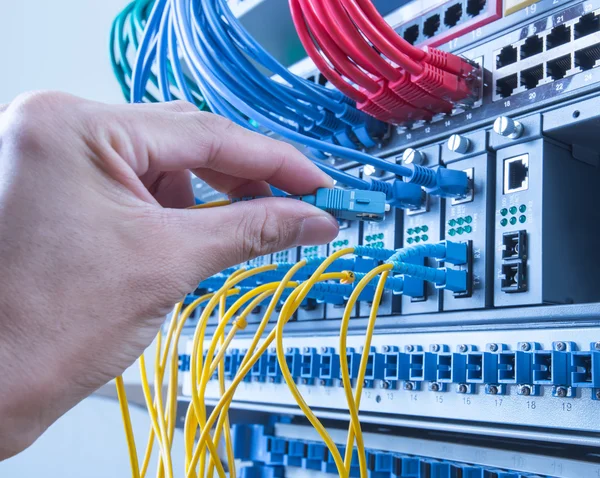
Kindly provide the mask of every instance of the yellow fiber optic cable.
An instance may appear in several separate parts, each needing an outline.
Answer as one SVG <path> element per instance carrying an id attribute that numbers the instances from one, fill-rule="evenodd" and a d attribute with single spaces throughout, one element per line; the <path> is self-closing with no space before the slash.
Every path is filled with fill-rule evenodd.
<path id="1" fill-rule="evenodd" d="M 190 460 L 186 456 L 187 470 L 187 476 L 192 478 L 199 459 L 204 453 L 205 442 L 207 442 L 208 434 L 217 417 L 221 418 L 221 412 L 231 401 L 236 388 L 266 348 L 263 343 L 260 353 L 252 354 L 251 350 L 253 351 L 257 344 L 268 320 L 269 315 L 274 309 L 287 283 L 296 271 L 305 265 L 305 261 L 301 261 L 288 271 L 279 285 L 259 326 L 252 343 L 232 383 L 229 388 L 221 398 L 211 414 L 208 421 L 204 424 L 204 428 L 194 450 Z M 273 332 L 270 341 L 275 337 Z"/>
<path id="2" fill-rule="evenodd" d="M 364 443 L 358 415 L 358 407 L 354 400 L 347 359 L 347 333 L 352 310 L 360 294 L 369 283 L 379 274 L 386 273 L 384 280 L 379 282 L 376 292 L 380 294 L 374 298 L 374 305 L 377 304 L 377 308 L 371 310 L 366 342 L 361 360 L 359 374 L 357 380 L 357 398 L 362 392 L 364 377 L 369 351 L 366 345 L 370 346 L 375 320 L 377 316 L 378 306 L 386 279 L 392 267 L 390 264 L 384 264 L 372 270 L 355 286 L 346 306 L 340 330 L 340 366 L 341 376 L 350 414 L 351 428 L 356 436 L 361 478 L 367 477 L 367 470 Z M 346 449 L 344 468 L 349 472 L 354 438 L 350 439 L 350 432 L 348 438 L 351 447 Z"/>
<path id="3" fill-rule="evenodd" d="M 115 380 L 119 403 L 126 436 L 130 462 L 132 475 L 132 478 L 139 478 L 140 476 L 139 466 L 137 453 L 131 421 L 126 393 L 122 376 L 118 376 Z"/>
<path id="4" fill-rule="evenodd" d="M 217 201 L 209 202 L 202 204 L 195 205 L 193 206 L 187 207 L 187 209 L 199 209 L 210 208 L 229 205 L 231 204 L 231 200 L 221 200 Z"/>

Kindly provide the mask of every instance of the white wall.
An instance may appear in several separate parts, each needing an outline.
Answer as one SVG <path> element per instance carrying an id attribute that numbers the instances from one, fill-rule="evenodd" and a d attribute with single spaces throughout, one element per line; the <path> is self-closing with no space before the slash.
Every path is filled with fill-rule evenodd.
<path id="1" fill-rule="evenodd" d="M 113 76 L 108 53 L 109 32 L 112 20 L 126 4 L 126 0 L 53 0 L 0 0 L 0 104 L 9 102 L 20 93 L 28 90 L 51 89 L 60 90 L 98 101 L 113 103 L 124 102 L 118 83 Z M 50 478 L 104 478 L 108 477 L 123 478 L 131 476 L 119 409 L 116 401 L 90 397 L 54 425 L 43 437 L 24 453 L 0 464 L 0 476 L 4 478 L 27 478 L 35 476 Z M 139 408 L 132 408 L 132 417 L 139 448 L 145 446 L 149 423 L 146 412 Z M 139 383 L 137 367 L 132 367 L 125 376 L 127 383 Z M 175 443 L 174 450 L 181 450 L 182 443 Z M 148 360 L 149 369 L 154 360 Z M 149 370 L 149 376 L 153 377 L 153 371 Z"/>
<path id="2" fill-rule="evenodd" d="M 91 99 L 113 103 L 124 101 L 119 87 L 112 74 L 108 52 L 108 45 L 111 22 L 119 11 L 127 4 L 127 0 L 102 0 L 98 1 L 84 0 L 0 0 L 0 103 L 6 103 L 20 93 L 28 90 L 49 89 L 61 90 Z"/>

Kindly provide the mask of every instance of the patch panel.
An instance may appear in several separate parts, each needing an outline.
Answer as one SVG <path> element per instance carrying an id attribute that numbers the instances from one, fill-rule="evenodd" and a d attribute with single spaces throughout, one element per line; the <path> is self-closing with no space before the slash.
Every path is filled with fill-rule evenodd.
<path id="1" fill-rule="evenodd" d="M 361 406 L 361 419 L 366 422 L 375 421 L 383 414 L 391 424 L 401 409 L 404 417 L 478 421 L 489 424 L 498 424 L 595 431 L 594 415 L 598 413 L 600 390 L 599 346 L 589 338 L 600 337 L 597 328 L 576 328 L 496 330 L 444 333 L 378 334 L 373 337 Z M 309 405 L 316 409 L 342 413 L 346 406 L 339 373 L 338 337 L 334 336 L 318 336 L 311 340 L 311 346 L 307 350 L 302 337 L 284 337 L 287 360 L 300 391 Z M 236 393 L 236 402 L 282 406 L 289 413 L 296 403 L 284 383 L 269 381 L 269 353 L 266 357 L 263 375 L 243 384 Z M 351 379 L 355 384 L 361 355 L 361 336 L 349 336 L 347 362 Z M 249 339 L 235 339 L 231 346 L 242 356 Z M 208 384 L 207 397 L 219 397 L 217 382 L 213 380 Z M 576 407 L 577 413 L 565 413 L 568 407 Z M 554 415 L 552 423 L 546 421 L 548 414 Z M 188 394 L 184 380 L 184 395 Z M 570 406 L 562 405 L 569 399 Z M 529 336 L 535 340 L 525 341 Z"/>
<path id="2" fill-rule="evenodd" d="M 314 320 L 325 319 L 326 315 L 326 308 L 324 302 L 319 302 L 313 298 L 308 298 L 304 300 L 296 314 L 298 320 Z M 305 258 L 308 259 L 318 257 L 326 257 L 328 254 L 328 245 L 320 245 L 318 246 L 305 246 L 299 248 L 298 258 L 301 259 Z"/>
<path id="3" fill-rule="evenodd" d="M 408 42 L 414 45 L 421 45 L 438 46 L 460 36 L 463 36 L 501 17 L 502 3 L 495 0 L 453 0 L 424 11 L 415 10 L 409 6 L 405 7 L 408 13 L 404 15 L 401 8 L 393 14 L 402 19 L 403 23 L 394 29 Z M 419 17 L 410 20 L 411 14 Z"/>

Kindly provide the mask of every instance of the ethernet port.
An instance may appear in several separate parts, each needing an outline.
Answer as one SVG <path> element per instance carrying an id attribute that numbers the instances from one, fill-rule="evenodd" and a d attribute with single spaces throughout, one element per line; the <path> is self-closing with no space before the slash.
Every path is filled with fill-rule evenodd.
<path id="1" fill-rule="evenodd" d="M 591 69 L 595 67 L 597 62 L 600 58 L 600 44 L 596 44 L 586 48 L 576 51 L 574 57 L 574 64 L 582 70 L 585 71 Z"/>
<path id="2" fill-rule="evenodd" d="M 406 41 L 412 45 L 414 45 L 416 42 L 419 36 L 419 25 L 413 25 L 413 26 L 406 28 L 404 32 L 403 37 Z"/>
<path id="3" fill-rule="evenodd" d="M 558 80 L 563 78 L 567 75 L 567 71 L 571 69 L 572 62 L 572 58 L 570 54 L 568 54 L 547 62 L 547 72 L 548 76 L 554 80 Z"/>
<path id="4" fill-rule="evenodd" d="M 516 73 L 496 80 L 496 92 L 501 98 L 505 98 L 510 97 L 513 93 L 514 89 L 517 88 L 518 78 Z"/>
<path id="5" fill-rule="evenodd" d="M 511 45 L 508 45 L 501 49 L 499 53 L 496 58 L 496 68 L 498 69 L 514 63 L 517 61 L 517 48 Z"/>
<path id="6" fill-rule="evenodd" d="M 543 50 L 543 39 L 536 35 L 534 36 L 528 37 L 524 43 L 520 48 L 521 59 L 524 59 L 533 56 L 542 52 Z"/>
<path id="7" fill-rule="evenodd" d="M 544 64 L 540 64 L 522 71 L 521 74 L 520 84 L 526 88 L 527 90 L 531 89 L 536 88 L 539 82 L 544 76 Z"/>
<path id="8" fill-rule="evenodd" d="M 423 25 L 423 32 L 426 37 L 430 38 L 434 36 L 438 32 L 440 25 L 440 14 L 436 14 L 426 19 Z"/>
<path id="9" fill-rule="evenodd" d="M 525 292 L 527 288 L 526 279 L 526 266 L 524 262 L 520 261 L 512 263 L 507 263 L 503 264 L 501 270 L 502 274 L 501 285 L 501 290 L 506 293 L 516 293 Z"/>
<path id="10" fill-rule="evenodd" d="M 462 4 L 458 3 L 447 9 L 444 15 L 444 24 L 449 27 L 453 27 L 458 24 L 462 16 Z"/>
<path id="11" fill-rule="evenodd" d="M 506 194 L 527 190 L 529 186 L 529 175 L 528 177 L 529 170 L 528 153 L 511 158 L 504 159 L 503 193 Z"/>
<path id="12" fill-rule="evenodd" d="M 526 260 L 527 254 L 527 234 L 526 230 L 521 230 L 519 231 L 503 233 L 502 258 L 503 260 L 518 259 Z"/>
<path id="13" fill-rule="evenodd" d="M 469 16 L 474 17 L 480 14 L 483 10 L 484 9 L 486 4 L 486 0 L 467 0 L 467 6 L 466 11 Z"/>
<path id="14" fill-rule="evenodd" d="M 547 36 L 546 39 L 546 49 L 548 50 L 552 49 L 569 42 L 571 37 L 571 27 L 563 24 L 561 24 L 553 28 Z"/>
<path id="15" fill-rule="evenodd" d="M 591 12 L 581 17 L 578 22 L 574 26 L 574 38 L 577 39 L 591 34 L 595 32 L 600 31 L 600 18 L 595 13 Z"/>

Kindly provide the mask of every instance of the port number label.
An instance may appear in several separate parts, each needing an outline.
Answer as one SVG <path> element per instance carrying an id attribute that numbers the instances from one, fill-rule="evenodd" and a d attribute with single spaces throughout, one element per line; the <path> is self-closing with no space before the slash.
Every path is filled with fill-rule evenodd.
<path id="1" fill-rule="evenodd" d="M 527 401 L 527 408 L 533 410 L 537 408 L 536 403 L 535 401 Z"/>
<path id="2" fill-rule="evenodd" d="M 593 77 L 592 73 L 586 73 L 584 76 L 584 81 L 588 82 L 592 80 L 593 78 Z"/>
<path id="3" fill-rule="evenodd" d="M 564 15 L 560 15 L 555 18 L 555 22 L 556 24 L 560 24 L 560 23 L 564 22 Z"/>
<path id="4" fill-rule="evenodd" d="M 555 91 L 563 91 L 564 89 L 564 84 L 562 83 L 558 83 L 556 84 L 555 85 Z"/>
<path id="5" fill-rule="evenodd" d="M 482 34 L 481 28 L 477 28 L 477 29 L 471 32 L 473 38 L 479 38 L 483 35 Z"/>
<path id="6" fill-rule="evenodd" d="M 562 410 L 565 411 L 569 412 L 572 411 L 572 404 L 570 403 L 562 403 Z"/>
<path id="7" fill-rule="evenodd" d="M 583 5 L 583 9 L 585 13 L 591 12 L 593 9 L 593 7 L 591 3 L 587 3 Z"/>
<path id="8" fill-rule="evenodd" d="M 471 398 L 469 397 L 463 397 L 463 404 L 466 405 L 471 405 Z"/>
<path id="9" fill-rule="evenodd" d="M 504 100 L 504 107 L 510 107 L 511 105 L 511 104 L 510 100 L 506 100 L 505 102 Z"/>
<path id="10" fill-rule="evenodd" d="M 537 9 L 537 4 L 533 4 L 529 6 L 525 7 L 526 15 L 531 15 L 536 13 Z"/>
<path id="11" fill-rule="evenodd" d="M 536 92 L 530 92 L 528 96 L 529 98 L 529 100 L 535 100 L 536 96 Z"/>
<path id="12" fill-rule="evenodd" d="M 502 405 L 503 399 L 495 399 L 495 406 L 497 407 L 501 407 Z"/>

